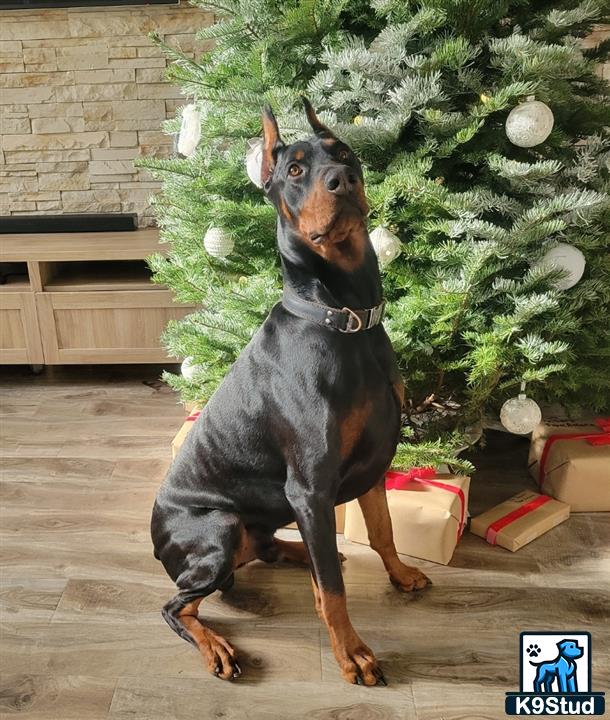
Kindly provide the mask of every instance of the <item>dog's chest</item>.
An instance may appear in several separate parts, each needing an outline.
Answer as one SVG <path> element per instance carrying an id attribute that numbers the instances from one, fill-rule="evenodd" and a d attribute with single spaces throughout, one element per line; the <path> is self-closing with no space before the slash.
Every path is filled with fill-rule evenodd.
<path id="1" fill-rule="evenodd" d="M 353 406 L 340 423 L 341 488 L 339 493 L 342 500 L 348 500 L 359 496 L 370 489 L 381 477 L 389 466 L 396 450 L 400 428 L 400 407 L 394 391 L 388 383 L 384 392 L 378 394 L 376 399 L 368 398 L 361 403 Z"/>

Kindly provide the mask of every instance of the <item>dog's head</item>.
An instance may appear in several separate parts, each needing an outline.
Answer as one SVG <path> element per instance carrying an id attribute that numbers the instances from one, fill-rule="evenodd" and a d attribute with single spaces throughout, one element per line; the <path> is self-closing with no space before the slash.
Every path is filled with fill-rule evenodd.
<path id="1" fill-rule="evenodd" d="M 577 659 L 583 656 L 584 651 L 585 650 L 578 645 L 577 641 L 569 639 L 565 639 L 557 644 L 560 654 L 567 659 Z"/>
<path id="2" fill-rule="evenodd" d="M 366 219 L 368 208 L 365 197 L 362 170 L 359 160 L 348 146 L 334 135 L 317 117 L 309 101 L 303 98 L 306 115 L 314 135 L 288 145 L 281 140 L 277 123 L 270 107 L 265 107 L 262 118 L 264 138 L 262 158 L 261 179 L 265 192 L 277 210 L 285 244 L 280 250 L 283 254 L 299 253 L 304 247 L 328 261 L 346 269 L 355 268 L 363 261 L 366 236 Z"/>

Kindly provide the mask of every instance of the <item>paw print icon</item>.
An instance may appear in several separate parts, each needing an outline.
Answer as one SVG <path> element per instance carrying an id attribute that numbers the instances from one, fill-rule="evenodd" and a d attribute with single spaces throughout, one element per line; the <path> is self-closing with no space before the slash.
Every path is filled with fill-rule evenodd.
<path id="1" fill-rule="evenodd" d="M 530 644 L 526 649 L 527 654 L 531 657 L 536 657 L 540 654 L 541 650 L 539 646 L 536 644 Z"/>

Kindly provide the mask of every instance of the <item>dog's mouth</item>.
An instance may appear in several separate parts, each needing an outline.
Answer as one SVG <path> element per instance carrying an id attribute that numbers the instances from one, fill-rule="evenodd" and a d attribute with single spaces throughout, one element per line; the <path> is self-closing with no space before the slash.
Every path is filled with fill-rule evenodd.
<path id="1" fill-rule="evenodd" d="M 315 245 L 321 245 L 327 242 L 333 244 L 338 244 L 345 241 L 353 230 L 355 225 L 364 225 L 364 216 L 361 209 L 357 205 L 350 204 L 349 207 L 342 207 L 335 215 L 331 221 L 327 226 L 320 230 L 310 233 L 309 238 Z"/>

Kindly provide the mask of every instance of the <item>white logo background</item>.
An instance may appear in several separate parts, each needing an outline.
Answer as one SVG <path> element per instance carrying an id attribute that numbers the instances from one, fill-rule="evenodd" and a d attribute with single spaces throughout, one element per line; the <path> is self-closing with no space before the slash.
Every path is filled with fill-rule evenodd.
<path id="1" fill-rule="evenodd" d="M 590 692 L 589 668 L 590 648 L 590 638 L 587 633 L 577 632 L 569 632 L 567 633 L 547 634 L 525 633 L 521 634 L 521 645 L 520 649 L 522 666 L 522 692 L 527 693 L 534 692 L 534 684 L 537 668 L 529 663 L 531 661 L 538 663 L 555 660 L 560 652 L 556 644 L 568 638 L 575 640 L 584 651 L 581 658 L 576 659 L 578 692 Z M 537 656 L 532 656 L 527 652 L 527 648 L 536 644 L 540 650 Z M 553 691 L 557 693 L 557 682 L 553 686 Z"/>

